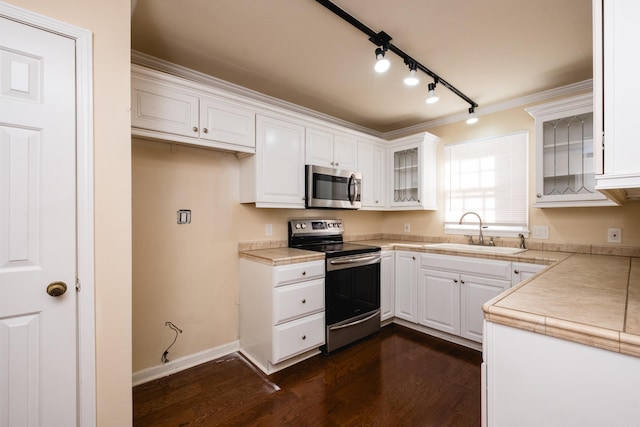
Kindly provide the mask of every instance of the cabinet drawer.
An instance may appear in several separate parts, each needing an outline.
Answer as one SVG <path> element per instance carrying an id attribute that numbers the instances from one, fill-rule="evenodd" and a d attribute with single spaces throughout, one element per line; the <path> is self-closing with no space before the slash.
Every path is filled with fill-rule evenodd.
<path id="1" fill-rule="evenodd" d="M 324 279 L 321 278 L 285 286 L 280 286 L 274 289 L 273 302 L 273 321 L 275 325 L 309 314 L 324 310 Z"/>
<path id="2" fill-rule="evenodd" d="M 324 261 L 312 261 L 314 262 L 301 263 L 275 267 L 274 272 L 273 282 L 275 286 L 279 286 L 300 281 L 323 277 L 325 273 L 325 266 Z"/>
<path id="3" fill-rule="evenodd" d="M 485 259 L 447 255 L 429 254 L 422 254 L 420 258 L 420 267 L 432 269 L 454 271 L 463 274 L 470 274 L 475 276 L 490 277 L 506 280 L 511 280 L 511 262 L 507 261 L 489 260 Z"/>
<path id="4" fill-rule="evenodd" d="M 273 341 L 271 363 L 277 363 L 287 358 L 311 349 L 319 347 L 325 343 L 325 316 L 323 312 L 312 315 L 273 327 Z"/>

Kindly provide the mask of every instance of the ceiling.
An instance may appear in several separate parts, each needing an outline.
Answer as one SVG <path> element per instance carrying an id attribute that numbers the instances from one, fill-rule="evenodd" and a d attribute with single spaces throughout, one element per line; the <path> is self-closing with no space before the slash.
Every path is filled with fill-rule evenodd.
<path id="1" fill-rule="evenodd" d="M 375 48 L 366 35 L 313 0 L 132 0 L 132 49 L 379 132 L 389 132 L 466 112 L 468 104 L 441 85 L 437 86 L 440 102 L 426 105 L 427 84 L 433 79 L 419 71 L 420 85 L 409 88 L 402 83 L 409 70 L 400 57 L 388 51 L 391 67 L 385 74 L 374 73 Z M 477 112 L 481 115 L 482 108 L 592 78 L 592 41 L 591 0 L 366 0 L 334 0 L 336 4 L 375 32 L 384 31 L 393 37 L 392 43 L 455 87 L 478 104 Z"/>

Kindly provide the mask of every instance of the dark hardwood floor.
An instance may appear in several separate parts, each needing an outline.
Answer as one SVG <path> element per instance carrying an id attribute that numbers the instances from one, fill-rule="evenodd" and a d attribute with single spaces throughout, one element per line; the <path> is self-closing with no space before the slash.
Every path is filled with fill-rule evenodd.
<path id="1" fill-rule="evenodd" d="M 134 426 L 417 426 L 480 426 L 480 375 L 481 353 L 392 324 L 383 328 L 380 333 L 328 355 L 319 355 L 268 377 L 236 353 L 161 379 L 133 388 Z"/>

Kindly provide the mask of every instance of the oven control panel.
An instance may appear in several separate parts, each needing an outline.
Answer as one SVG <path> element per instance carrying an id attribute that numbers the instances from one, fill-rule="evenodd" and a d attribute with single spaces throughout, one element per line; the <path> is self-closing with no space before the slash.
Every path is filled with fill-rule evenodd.
<path id="1" fill-rule="evenodd" d="M 297 220 L 289 220 L 289 229 L 290 235 L 316 235 L 320 236 L 325 235 L 341 235 L 344 231 L 343 224 L 341 219 L 301 219 Z"/>

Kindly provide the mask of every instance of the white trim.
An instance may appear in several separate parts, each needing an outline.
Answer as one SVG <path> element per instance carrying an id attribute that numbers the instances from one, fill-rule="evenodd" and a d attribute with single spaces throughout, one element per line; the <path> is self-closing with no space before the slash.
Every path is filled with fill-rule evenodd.
<path id="1" fill-rule="evenodd" d="M 239 341 L 235 341 L 223 345 L 185 356 L 172 360 L 168 363 L 147 368 L 134 372 L 132 376 L 132 384 L 135 386 L 160 378 L 182 371 L 187 369 L 219 358 L 235 352 L 239 351 Z"/>
<path id="2" fill-rule="evenodd" d="M 95 326 L 94 286 L 94 243 L 93 206 L 94 202 L 93 185 L 93 88 L 92 73 L 93 57 L 91 32 L 33 12 L 4 3 L 0 3 L 0 16 L 76 40 L 76 151 L 77 203 L 77 274 L 81 284 L 81 290 L 77 295 L 77 314 L 78 388 L 78 417 L 77 422 L 79 426 L 95 426 L 97 421 L 96 413 Z"/>

